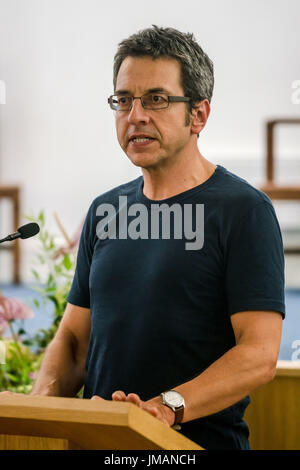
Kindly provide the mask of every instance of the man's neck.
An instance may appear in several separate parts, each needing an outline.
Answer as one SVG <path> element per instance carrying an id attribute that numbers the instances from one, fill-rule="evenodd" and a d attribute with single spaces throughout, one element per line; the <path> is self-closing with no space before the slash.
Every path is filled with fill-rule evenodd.
<path id="1" fill-rule="evenodd" d="M 152 200 L 161 200 L 166 199 L 186 191 L 203 183 L 212 176 L 216 168 L 216 166 L 204 158 L 199 151 L 191 158 L 183 160 L 173 165 L 166 165 L 162 167 L 154 169 L 143 168 L 144 185 L 143 192 L 146 197 Z"/>

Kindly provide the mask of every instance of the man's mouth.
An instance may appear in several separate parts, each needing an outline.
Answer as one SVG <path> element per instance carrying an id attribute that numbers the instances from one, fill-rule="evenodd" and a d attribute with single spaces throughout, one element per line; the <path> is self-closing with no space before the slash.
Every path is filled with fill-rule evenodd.
<path id="1" fill-rule="evenodd" d="M 135 148 L 147 146 L 151 144 L 153 142 L 158 140 L 150 136 L 141 134 L 142 135 L 132 135 L 129 139 L 129 145 L 134 146 Z"/>
<path id="2" fill-rule="evenodd" d="M 146 137 L 135 137 L 129 141 L 134 142 L 143 142 L 155 140 L 154 138 Z"/>

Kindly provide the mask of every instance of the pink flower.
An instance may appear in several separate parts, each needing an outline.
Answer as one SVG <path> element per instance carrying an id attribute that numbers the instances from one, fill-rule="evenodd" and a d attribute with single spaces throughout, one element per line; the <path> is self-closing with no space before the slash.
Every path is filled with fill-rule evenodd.
<path id="1" fill-rule="evenodd" d="M 30 308 L 25 305 L 20 301 L 14 298 L 10 298 L 0 295 L 0 335 L 4 332 L 8 326 L 8 322 L 17 319 L 25 319 L 34 317 L 34 314 Z"/>
<path id="2" fill-rule="evenodd" d="M 8 326 L 8 324 L 3 318 L 0 313 L 0 335 L 1 337 L 7 328 Z"/>

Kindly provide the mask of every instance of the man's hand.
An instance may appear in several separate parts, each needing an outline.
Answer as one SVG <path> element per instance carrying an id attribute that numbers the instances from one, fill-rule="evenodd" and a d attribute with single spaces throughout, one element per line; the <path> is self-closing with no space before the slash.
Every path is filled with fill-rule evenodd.
<path id="1" fill-rule="evenodd" d="M 175 416 L 174 412 L 168 407 L 162 404 L 161 397 L 156 397 L 150 400 L 146 401 L 142 401 L 137 394 L 131 393 L 127 395 L 122 391 L 117 391 L 112 394 L 112 401 L 119 401 L 130 402 L 143 409 L 161 421 L 165 424 L 170 427 L 174 424 Z M 99 396 L 95 395 L 91 399 L 105 400 Z"/>

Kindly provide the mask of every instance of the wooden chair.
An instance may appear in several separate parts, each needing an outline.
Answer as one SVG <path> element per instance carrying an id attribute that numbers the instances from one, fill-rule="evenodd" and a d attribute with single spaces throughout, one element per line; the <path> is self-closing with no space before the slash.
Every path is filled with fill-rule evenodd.
<path id="1" fill-rule="evenodd" d="M 20 213 L 20 188 L 17 186 L 4 186 L 0 185 L 0 198 L 5 198 L 11 200 L 13 205 L 13 227 L 12 232 L 18 229 L 19 225 Z M 0 250 L 8 250 L 13 252 L 13 280 L 16 284 L 20 283 L 20 251 L 19 240 L 14 240 L 16 241 L 0 244 Z M 4 236 L 7 234 L 3 234 L 3 238 Z"/>
<path id="2" fill-rule="evenodd" d="M 298 185 L 285 185 L 277 184 L 275 178 L 275 170 L 274 147 L 274 135 L 275 127 L 281 124 L 300 124 L 300 118 L 284 118 L 280 119 L 268 120 L 266 124 L 266 181 L 259 189 L 265 193 L 273 200 L 300 200 L 300 181 Z M 300 247 L 295 247 L 291 248 L 285 247 L 285 253 L 290 254 L 300 254 Z"/>

